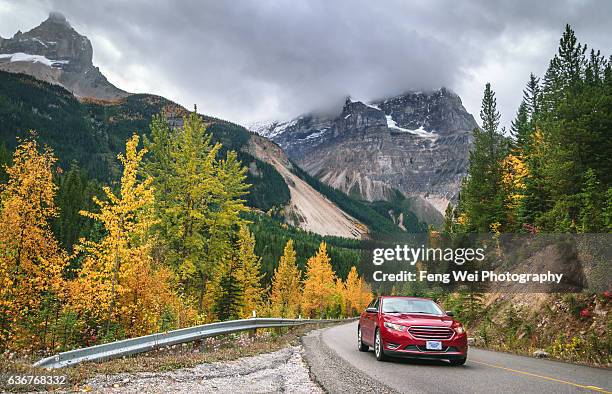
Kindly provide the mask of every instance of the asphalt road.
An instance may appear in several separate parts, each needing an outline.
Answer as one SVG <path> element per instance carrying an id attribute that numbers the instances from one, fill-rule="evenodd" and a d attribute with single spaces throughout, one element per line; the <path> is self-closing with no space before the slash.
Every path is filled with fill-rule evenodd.
<path id="1" fill-rule="evenodd" d="M 468 360 L 464 366 L 451 366 L 443 361 L 394 360 L 390 362 L 377 362 L 371 349 L 368 353 L 358 352 L 356 336 L 357 322 L 332 327 L 322 332 L 321 337 L 324 344 L 352 366 L 377 381 L 397 391 L 409 393 L 542 393 L 612 392 L 612 371 L 564 363 L 471 348 L 468 354 Z"/>

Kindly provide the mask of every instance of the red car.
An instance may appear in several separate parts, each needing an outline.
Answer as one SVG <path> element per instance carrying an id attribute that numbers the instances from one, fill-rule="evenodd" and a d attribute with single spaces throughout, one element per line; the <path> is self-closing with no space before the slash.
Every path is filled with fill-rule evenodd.
<path id="1" fill-rule="evenodd" d="M 385 361 L 389 356 L 400 357 L 438 359 L 449 360 L 452 365 L 461 365 L 466 362 L 468 349 L 466 332 L 461 323 L 452 318 L 452 312 L 444 312 L 433 300 L 414 297 L 382 296 L 374 300 L 360 316 L 358 328 L 358 350 L 365 352 L 372 346 L 378 361 Z"/>

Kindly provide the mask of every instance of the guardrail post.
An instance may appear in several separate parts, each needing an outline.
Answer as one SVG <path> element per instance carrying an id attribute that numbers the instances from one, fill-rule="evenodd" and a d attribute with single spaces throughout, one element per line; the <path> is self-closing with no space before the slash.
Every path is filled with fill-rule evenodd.
<path id="1" fill-rule="evenodd" d="M 248 334 L 249 338 L 253 338 L 256 336 L 257 332 L 257 328 L 253 328 L 255 329 L 250 330 Z M 257 315 L 256 310 L 253 310 L 252 313 L 252 317 L 253 319 L 257 318 Z"/>
<path id="2" fill-rule="evenodd" d="M 275 335 L 279 336 L 283 334 L 283 328 L 285 327 L 279 326 L 273 328 L 273 331 Z"/>
<path id="3" fill-rule="evenodd" d="M 194 349 L 196 349 L 200 352 L 205 352 L 206 350 L 206 339 L 202 338 L 204 339 L 199 339 L 194 341 Z"/>

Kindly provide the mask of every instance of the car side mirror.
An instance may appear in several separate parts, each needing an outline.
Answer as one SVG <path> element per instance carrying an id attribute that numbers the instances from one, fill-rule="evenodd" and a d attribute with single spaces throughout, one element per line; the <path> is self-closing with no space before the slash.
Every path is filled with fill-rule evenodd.
<path id="1" fill-rule="evenodd" d="M 452 317 L 454 316 L 454 312 L 452 311 L 447 311 L 445 312 L 447 316 Z"/>
<path id="2" fill-rule="evenodd" d="M 365 312 L 368 313 L 376 313 L 378 312 L 377 308 L 373 307 L 370 307 L 366 308 Z"/>

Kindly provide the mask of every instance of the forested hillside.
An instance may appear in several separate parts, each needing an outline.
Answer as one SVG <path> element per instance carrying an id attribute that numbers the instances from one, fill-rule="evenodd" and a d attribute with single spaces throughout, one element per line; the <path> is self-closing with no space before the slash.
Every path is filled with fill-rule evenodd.
<path id="1" fill-rule="evenodd" d="M 131 95 L 124 99 L 115 101 L 89 100 L 81 103 L 69 92 L 58 86 L 49 84 L 25 75 L 0 72 L 0 139 L 10 151 L 18 145 L 17 137 L 24 138 L 31 129 L 36 131 L 39 142 L 53 148 L 59 159 L 60 168 L 66 171 L 76 163 L 90 178 L 102 181 L 117 181 L 120 174 L 120 168 L 115 159 L 117 152 L 121 152 L 126 139 L 135 132 L 148 134 L 150 121 L 154 115 L 161 113 L 180 118 L 188 113 L 183 108 L 163 97 L 145 94 Z M 242 151 L 241 147 L 249 140 L 249 132 L 240 126 L 214 118 L 203 117 L 209 124 L 214 140 L 222 143 L 224 151 L 235 150 L 243 164 L 254 169 L 247 174 L 247 180 L 253 186 L 247 200 L 250 206 L 264 210 L 287 203 L 289 192 L 280 175 L 269 165 Z"/>

